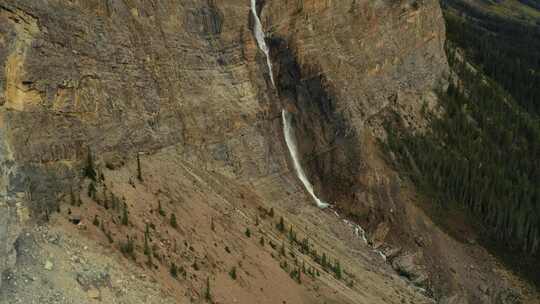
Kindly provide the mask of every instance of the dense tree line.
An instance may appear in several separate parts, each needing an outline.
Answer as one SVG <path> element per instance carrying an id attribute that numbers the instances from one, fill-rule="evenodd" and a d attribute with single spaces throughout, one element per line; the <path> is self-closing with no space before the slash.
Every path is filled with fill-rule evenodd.
<path id="1" fill-rule="evenodd" d="M 540 26 L 523 21 L 503 17 L 487 13 L 458 0 L 446 1 L 445 5 L 460 11 L 459 15 L 452 10 L 446 10 L 445 17 L 447 25 L 448 39 L 464 50 L 467 58 L 481 68 L 483 72 L 501 85 L 505 90 L 509 92 L 522 107 L 530 113 L 540 114 Z"/>
<path id="2" fill-rule="evenodd" d="M 481 219 L 492 236 L 512 247 L 517 247 L 526 252 L 536 254 L 540 251 L 540 122 L 536 116 L 527 113 L 517 106 L 511 97 L 494 82 L 469 68 L 449 51 L 449 62 L 465 86 L 451 84 L 447 91 L 440 95 L 444 111 L 443 116 L 437 116 L 426 113 L 431 121 L 431 129 L 424 133 L 411 132 L 394 125 L 388 128 L 389 133 L 388 144 L 390 149 L 396 153 L 403 169 L 407 170 L 420 190 L 427 194 L 443 207 L 449 207 L 453 204 L 462 204 L 477 218 Z"/>

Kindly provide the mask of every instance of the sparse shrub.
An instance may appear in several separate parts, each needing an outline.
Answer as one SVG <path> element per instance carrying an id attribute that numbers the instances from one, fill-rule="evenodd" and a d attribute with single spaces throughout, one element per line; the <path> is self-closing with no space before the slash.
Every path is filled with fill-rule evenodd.
<path id="1" fill-rule="evenodd" d="M 236 280 L 237 276 L 236 271 L 236 266 L 233 266 L 231 270 L 229 272 L 230 277 L 234 280 Z"/>
<path id="2" fill-rule="evenodd" d="M 211 219 L 211 230 L 215 232 L 215 226 L 213 216 Z"/>
<path id="3" fill-rule="evenodd" d="M 264 247 L 265 243 L 265 241 L 263 236 L 261 236 L 260 239 L 260 245 Z"/>
<path id="4" fill-rule="evenodd" d="M 197 261 L 195 261 L 192 266 L 195 271 L 199 271 L 199 267 Z"/>
<path id="5" fill-rule="evenodd" d="M 246 237 L 250 238 L 251 236 L 251 232 L 249 228 L 246 228 L 245 233 Z"/>
<path id="6" fill-rule="evenodd" d="M 230 254 L 231 252 L 229 247 L 227 246 L 225 246 L 225 251 Z"/>
<path id="7" fill-rule="evenodd" d="M 271 207 L 269 213 L 268 211 L 268 215 L 272 218 L 274 217 L 274 209 L 275 208 Z"/>

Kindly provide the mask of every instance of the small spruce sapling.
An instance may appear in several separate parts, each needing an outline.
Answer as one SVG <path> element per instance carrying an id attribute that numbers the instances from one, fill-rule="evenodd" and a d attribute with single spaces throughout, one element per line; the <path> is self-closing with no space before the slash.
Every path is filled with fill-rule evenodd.
<path id="1" fill-rule="evenodd" d="M 276 226 L 277 228 L 280 232 L 284 232 L 285 230 L 285 226 L 283 217 L 280 217 L 280 221 L 279 222 Z"/>
<path id="2" fill-rule="evenodd" d="M 170 273 L 173 278 L 177 278 L 178 276 L 178 268 L 174 262 L 171 265 L 170 269 Z"/>
<path id="3" fill-rule="evenodd" d="M 177 229 L 178 227 L 178 225 L 176 217 L 174 213 L 171 213 L 170 223 L 171 227 L 174 227 L 172 228 Z"/>
<path id="4" fill-rule="evenodd" d="M 96 181 L 97 175 L 95 168 L 95 166 L 92 154 L 90 147 L 88 147 L 87 162 L 84 172 L 85 176 L 89 178 L 94 181 Z"/>
<path id="5" fill-rule="evenodd" d="M 210 302 L 211 302 L 212 298 L 211 299 L 211 294 L 210 279 L 211 278 L 207 277 L 206 287 L 205 294 L 205 299 Z"/>
<path id="6" fill-rule="evenodd" d="M 161 202 L 162 201 L 158 200 L 158 212 L 161 216 L 165 216 L 166 214 L 162 207 Z"/>
<path id="7" fill-rule="evenodd" d="M 137 177 L 139 180 L 139 181 L 143 182 L 143 179 L 141 166 L 140 157 L 140 153 L 137 153 Z"/>
<path id="8" fill-rule="evenodd" d="M 234 280 L 236 280 L 237 276 L 236 270 L 236 266 L 233 266 L 231 270 L 229 272 L 230 277 Z"/>
<path id="9" fill-rule="evenodd" d="M 123 208 L 123 212 L 121 221 L 122 225 L 127 226 L 129 222 L 128 215 L 127 204 L 124 202 Z"/>

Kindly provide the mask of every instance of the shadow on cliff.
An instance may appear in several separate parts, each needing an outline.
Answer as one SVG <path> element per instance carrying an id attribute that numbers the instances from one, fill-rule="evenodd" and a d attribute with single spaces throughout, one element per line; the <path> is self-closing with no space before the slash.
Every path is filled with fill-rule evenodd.
<path id="1" fill-rule="evenodd" d="M 273 37 L 268 42 L 270 47 L 276 82 L 276 86 L 282 106 L 293 114 L 292 119 L 301 160 L 310 180 L 314 184 L 316 193 L 325 201 L 332 203 L 344 203 L 354 199 L 355 188 L 359 185 L 357 181 L 361 160 L 360 148 L 357 134 L 350 126 L 346 118 L 338 109 L 338 100 L 334 95 L 324 75 L 317 66 L 307 65 L 301 66 L 296 56 L 285 39 Z"/>

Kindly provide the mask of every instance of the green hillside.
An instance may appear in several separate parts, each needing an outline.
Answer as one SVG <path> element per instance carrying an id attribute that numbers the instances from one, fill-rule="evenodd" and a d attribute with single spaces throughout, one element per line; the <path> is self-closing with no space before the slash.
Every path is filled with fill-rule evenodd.
<path id="1" fill-rule="evenodd" d="M 514 1 L 507 1 L 491 6 L 486 12 L 480 8 L 487 4 L 476 6 L 456 1 L 445 5 L 445 15 L 448 33 L 447 54 L 451 68 L 458 81 L 453 81 L 446 92 L 440 92 L 442 115 L 427 114 L 431 123 L 431 129 L 426 132 L 416 132 L 404 128 L 396 119 L 390 120 L 388 128 L 389 133 L 388 148 L 398 155 L 400 171 L 407 172 L 420 191 L 431 201 L 442 215 L 456 209 L 464 209 L 470 222 L 485 238 L 485 244 L 512 266 L 537 284 L 540 283 L 540 68 L 540 27 L 508 17 L 502 17 L 504 8 L 510 5 L 525 7 L 528 15 L 533 16 L 540 13 L 533 8 Z"/>

